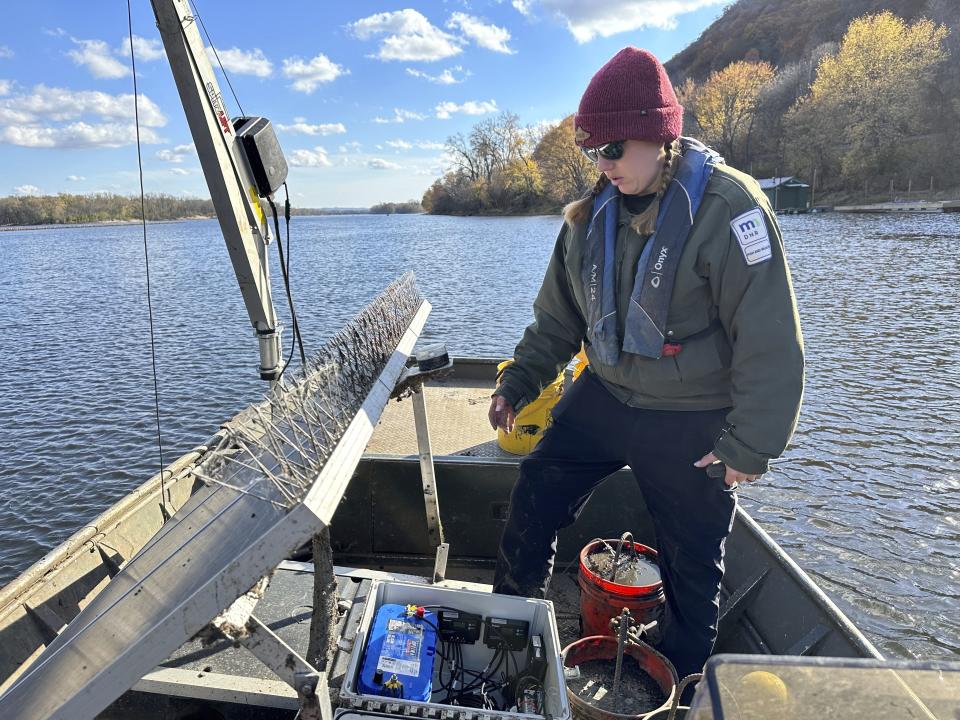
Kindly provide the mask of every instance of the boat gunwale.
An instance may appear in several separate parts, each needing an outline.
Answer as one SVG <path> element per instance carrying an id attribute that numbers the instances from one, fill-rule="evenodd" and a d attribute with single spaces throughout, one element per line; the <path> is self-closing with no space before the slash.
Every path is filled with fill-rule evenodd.
<path id="1" fill-rule="evenodd" d="M 157 473 L 109 507 L 27 568 L 9 583 L 0 589 L 0 622 L 11 608 L 59 570 L 74 557 L 86 549 L 97 537 L 106 535 L 109 529 L 117 527 L 125 520 L 144 510 L 149 503 L 156 502 L 160 505 L 161 496 L 168 486 L 183 481 L 200 462 L 217 437 L 216 434 L 210 443 L 198 446 L 173 461 L 163 469 L 163 483 L 161 483 L 161 473 Z"/>

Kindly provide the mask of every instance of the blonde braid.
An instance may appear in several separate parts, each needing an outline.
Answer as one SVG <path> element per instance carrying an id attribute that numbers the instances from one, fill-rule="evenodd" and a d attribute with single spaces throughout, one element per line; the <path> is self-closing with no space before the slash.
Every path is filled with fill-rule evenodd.
<path id="1" fill-rule="evenodd" d="M 660 200 L 674 177 L 678 160 L 680 156 L 680 145 L 677 139 L 665 145 L 665 158 L 655 192 L 656 196 L 643 212 L 633 217 L 631 221 L 631 228 L 641 236 L 651 235 L 655 230 L 657 217 L 659 212 Z"/>
<path id="2" fill-rule="evenodd" d="M 565 221 L 571 229 L 576 225 L 584 222 L 588 220 L 591 212 L 593 201 L 603 190 L 610 182 L 604 173 L 600 173 L 600 176 L 589 194 L 582 198 L 566 205 L 563 210 L 563 217 Z"/>

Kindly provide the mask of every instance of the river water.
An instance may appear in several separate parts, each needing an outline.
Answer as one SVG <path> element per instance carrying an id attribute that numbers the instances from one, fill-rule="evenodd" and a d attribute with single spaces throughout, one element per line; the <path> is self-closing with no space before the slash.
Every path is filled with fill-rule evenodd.
<path id="1" fill-rule="evenodd" d="M 957 659 L 960 648 L 960 215 L 822 215 L 782 217 L 806 343 L 808 374 L 805 402 L 793 445 L 766 478 L 740 494 L 746 508 L 841 607 L 886 656 Z M 0 377 L 0 585 L 4 584 L 159 469 L 142 239 L 138 225 L 0 233 L 0 356 L 5 366 Z M 422 292 L 435 306 L 427 325 L 429 336 L 447 343 L 452 354 L 507 357 L 531 316 L 531 305 L 559 227 L 558 217 L 452 218 L 421 216 L 294 217 L 292 272 L 302 331 L 308 346 L 315 348 L 401 271 L 414 269 Z M 224 420 L 262 395 L 255 344 L 216 222 L 192 221 L 149 226 L 164 461 L 168 462 L 208 438 Z"/>

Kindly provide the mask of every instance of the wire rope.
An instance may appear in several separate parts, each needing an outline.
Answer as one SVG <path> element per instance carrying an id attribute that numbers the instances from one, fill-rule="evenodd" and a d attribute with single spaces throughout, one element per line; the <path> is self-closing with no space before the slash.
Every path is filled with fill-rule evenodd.
<path id="1" fill-rule="evenodd" d="M 205 26 L 197 4 L 196 0 L 191 0 L 195 10 L 195 16 L 199 22 L 200 26 L 208 40 L 210 47 L 213 52 L 222 73 L 226 81 L 241 114 L 244 116 L 246 115 L 238 98 L 228 74 L 220 59 L 219 54 L 213 41 Z"/>
<path id="2" fill-rule="evenodd" d="M 155 413 L 160 466 L 161 508 L 165 518 L 169 516 L 166 506 L 163 453 L 156 356 L 154 324 L 151 291 L 150 269 L 145 207 L 145 195 L 139 119 L 138 91 L 133 36 L 131 0 L 127 0 L 128 20 L 128 38 L 130 47 L 133 82 L 136 138 L 140 193 L 141 219 L 146 273 L 146 292 L 148 307 L 152 372 L 154 389 Z"/>

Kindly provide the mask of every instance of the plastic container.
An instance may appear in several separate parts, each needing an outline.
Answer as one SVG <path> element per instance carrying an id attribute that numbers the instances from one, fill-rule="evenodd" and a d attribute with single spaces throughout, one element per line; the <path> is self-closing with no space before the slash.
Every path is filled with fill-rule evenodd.
<path id="1" fill-rule="evenodd" d="M 572 381 L 576 381 L 578 378 L 589 365 L 589 361 L 586 355 L 585 348 L 581 347 L 581 349 L 573 359 Z"/>
<path id="2" fill-rule="evenodd" d="M 556 720 L 570 720 L 571 714 L 563 672 L 553 604 L 549 601 L 474 591 L 393 581 L 374 581 L 371 586 L 357 632 L 348 667 L 344 675 L 339 697 L 339 706 L 345 710 L 384 713 L 393 716 L 412 716 L 442 720 L 535 720 L 541 716 L 516 712 L 447 705 L 441 703 L 388 697 L 363 692 L 358 680 L 368 648 L 373 638 L 378 610 L 385 605 L 443 606 L 482 616 L 527 621 L 531 635 L 541 635 L 547 667 L 543 681 L 545 714 Z M 494 653 L 482 640 L 461 646 L 464 667 L 478 672 L 485 667 Z M 526 650 L 510 652 L 510 668 L 522 667 L 527 659 Z M 435 680 L 440 665 L 439 661 L 435 666 Z"/>
<path id="3" fill-rule="evenodd" d="M 668 659 L 647 644 L 643 643 L 639 645 L 626 645 L 625 654 L 635 658 L 641 669 L 654 680 L 666 698 L 663 704 L 641 715 L 625 715 L 602 709 L 587 703 L 568 688 L 567 694 L 574 716 L 591 720 L 650 720 L 671 707 L 678 683 L 676 671 Z M 563 662 L 565 667 L 573 667 L 592 660 L 615 660 L 617 655 L 617 639 L 607 636 L 591 636 L 582 638 L 567 646 L 563 651 Z"/>
<path id="4" fill-rule="evenodd" d="M 517 414 L 513 431 L 508 433 L 498 428 L 498 443 L 503 450 L 512 454 L 523 455 L 530 453 L 536 446 L 552 421 L 551 410 L 560 400 L 563 390 L 563 373 L 560 373 L 555 380 L 545 387 L 538 398 L 522 408 Z M 498 375 L 505 368 L 515 361 L 511 359 L 500 363 L 498 367 Z"/>
<path id="5" fill-rule="evenodd" d="M 580 588 L 581 637 L 601 635 L 613 635 L 613 631 L 609 626 L 610 619 L 621 614 L 622 608 L 628 608 L 636 622 L 647 623 L 658 618 L 664 599 L 663 585 L 657 569 L 656 581 L 646 585 L 627 585 L 604 579 L 588 568 L 586 562 L 587 556 L 600 551 L 605 545 L 617 545 L 620 539 L 603 541 L 598 540 L 588 544 L 581 551 L 579 558 L 578 584 Z M 640 543 L 633 542 L 634 551 L 656 565 L 658 552 Z"/>

